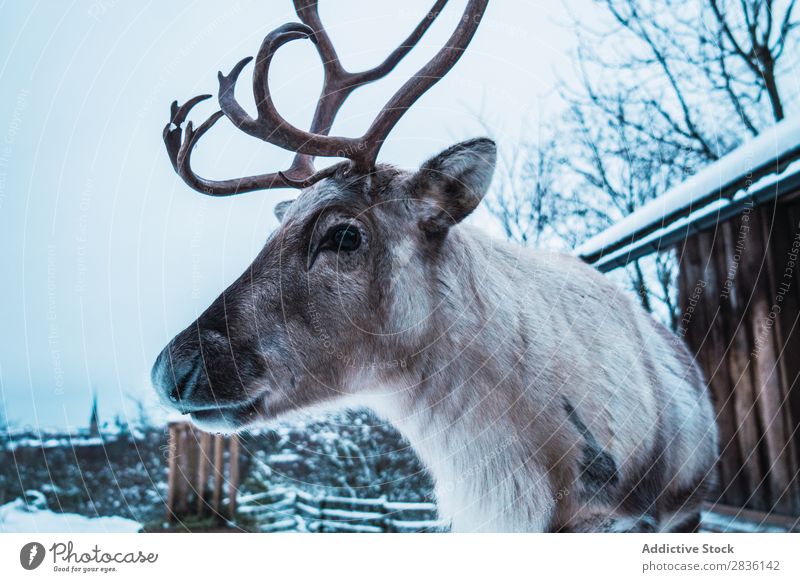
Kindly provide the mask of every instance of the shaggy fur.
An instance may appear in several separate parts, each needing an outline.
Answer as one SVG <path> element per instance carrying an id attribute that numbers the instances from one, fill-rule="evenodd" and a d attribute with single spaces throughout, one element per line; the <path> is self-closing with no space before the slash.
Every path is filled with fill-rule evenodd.
<path id="1" fill-rule="evenodd" d="M 433 474 L 441 513 L 457 531 L 652 531 L 690 528 L 707 493 L 716 456 L 716 427 L 705 383 L 684 345 L 645 313 L 639 304 L 601 274 L 572 257 L 515 247 L 460 223 L 478 204 L 488 189 L 496 158 L 492 141 L 478 138 L 449 148 L 412 173 L 381 165 L 368 177 L 345 170 L 301 193 L 297 200 L 278 209 L 284 220 L 252 265 L 202 316 L 168 344 L 153 367 L 153 381 L 166 402 L 209 430 L 234 430 L 319 404 L 354 403 L 371 407 L 401 430 Z M 359 247 L 348 251 L 331 246 L 330 235 L 344 225 L 359 231 Z"/>

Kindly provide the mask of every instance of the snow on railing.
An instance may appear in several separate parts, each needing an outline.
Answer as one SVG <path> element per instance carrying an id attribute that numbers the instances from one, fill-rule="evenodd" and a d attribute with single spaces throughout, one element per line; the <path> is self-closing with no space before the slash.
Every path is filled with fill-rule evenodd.
<path id="1" fill-rule="evenodd" d="M 268 491 L 240 497 L 239 513 L 251 517 L 256 524 L 257 529 L 264 532 L 289 531 L 330 532 L 360 532 L 365 533 L 442 531 L 448 529 L 448 524 L 437 518 L 437 509 L 434 503 L 389 502 L 384 498 L 358 498 L 318 495 L 281 488 L 276 488 Z"/>

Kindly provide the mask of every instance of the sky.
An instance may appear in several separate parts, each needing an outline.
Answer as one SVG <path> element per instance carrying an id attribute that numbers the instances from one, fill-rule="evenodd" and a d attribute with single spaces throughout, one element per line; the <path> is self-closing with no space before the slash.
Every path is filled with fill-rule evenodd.
<path id="1" fill-rule="evenodd" d="M 216 71 L 228 72 L 240 58 L 255 54 L 265 33 L 286 22 L 297 20 L 289 0 L 236 0 L 227 2 L 132 2 L 85 0 L 69 2 L 0 2 L 0 415 L 18 427 L 81 427 L 88 423 L 92 393 L 97 392 L 101 418 L 134 416 L 136 401 L 155 403 L 148 372 L 158 352 L 248 266 L 277 224 L 272 206 L 297 194 L 284 189 L 215 200 L 192 191 L 172 170 L 160 136 L 172 101 L 217 91 Z M 570 75 L 573 39 L 561 2 L 492 1 L 473 42 L 457 66 L 404 116 L 382 149 L 380 159 L 411 168 L 458 140 L 487 133 L 478 118 L 482 115 L 500 145 L 511 144 L 555 110 L 553 91 L 558 78 Z M 429 9 L 431 0 L 357 2 L 352 0 L 322 0 L 320 13 L 345 66 L 353 70 L 374 66 L 404 38 Z M 361 135 L 380 107 L 445 41 L 462 13 L 466 0 L 453 0 L 417 47 L 388 79 L 358 90 L 339 113 L 333 134 Z M 286 168 L 291 154 L 237 132 L 223 120 L 200 142 L 192 161 L 199 174 L 221 179 Z M 307 128 L 321 83 L 321 68 L 311 43 L 299 41 L 283 47 L 274 60 L 270 79 L 276 105 L 289 121 Z M 251 104 L 249 67 L 240 79 L 239 100 Z M 193 118 L 199 122 L 215 109 L 212 102 L 197 107 Z M 484 210 L 474 220 L 491 231 L 497 228 Z"/>

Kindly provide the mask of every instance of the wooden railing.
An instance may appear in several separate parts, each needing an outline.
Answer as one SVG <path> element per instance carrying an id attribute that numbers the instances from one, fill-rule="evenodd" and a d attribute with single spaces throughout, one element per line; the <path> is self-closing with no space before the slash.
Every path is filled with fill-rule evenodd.
<path id="1" fill-rule="evenodd" d="M 442 531 L 447 529 L 447 524 L 437 519 L 436 505 L 432 503 L 389 502 L 386 498 L 352 498 L 311 494 L 303 491 L 276 488 L 265 492 L 241 497 L 239 512 L 252 517 L 259 531 L 266 532 L 291 531 L 322 532 L 357 532 L 361 533 Z"/>
<path id="2" fill-rule="evenodd" d="M 174 422 L 169 424 L 169 460 L 167 514 L 168 521 L 172 522 L 195 518 L 215 517 L 221 521 L 233 518 L 237 510 L 237 491 L 239 483 L 239 443 L 236 436 L 213 435 L 203 432 L 186 422 Z"/>
<path id="3" fill-rule="evenodd" d="M 282 488 L 276 488 L 265 492 L 241 497 L 239 512 L 252 518 L 258 531 L 267 532 L 297 531 L 304 532 L 357 532 L 361 533 L 404 532 L 439 532 L 448 530 L 448 525 L 445 521 L 437 519 L 436 505 L 432 503 L 413 503 L 388 501 L 384 498 L 365 499 L 318 495 Z M 800 518 L 791 518 L 767 513 L 720 505 L 704 504 L 700 532 L 754 533 L 759 532 L 800 532 Z"/>
<path id="4" fill-rule="evenodd" d="M 705 503 L 703 507 L 701 525 L 701 532 L 741 533 L 780 532 L 800 532 L 800 517 L 793 517 L 718 504 Z"/>
<path id="5" fill-rule="evenodd" d="M 447 531 L 448 523 L 437 518 L 437 506 L 433 503 L 389 501 L 385 498 L 358 498 L 316 494 L 280 487 L 249 495 L 237 495 L 239 480 L 239 442 L 237 438 L 206 434 L 188 423 L 178 422 L 169 424 L 168 520 L 172 522 L 208 518 L 246 523 L 246 527 L 265 532 L 297 531 L 314 532 L 420 532 Z M 701 532 L 800 531 L 800 519 L 721 505 L 706 505 L 702 514 Z"/>

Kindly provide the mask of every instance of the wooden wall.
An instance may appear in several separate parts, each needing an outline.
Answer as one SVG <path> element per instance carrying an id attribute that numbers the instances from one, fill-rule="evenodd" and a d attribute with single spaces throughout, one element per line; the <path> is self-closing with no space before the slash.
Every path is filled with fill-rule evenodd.
<path id="1" fill-rule="evenodd" d="M 800 483 L 798 479 L 798 456 L 800 444 L 800 259 L 796 252 L 800 246 L 800 197 L 795 195 L 792 200 L 746 209 L 742 214 L 709 230 L 690 237 L 677 248 L 680 259 L 679 294 L 680 314 L 679 332 L 695 352 L 711 389 L 720 427 L 719 503 L 790 515 L 800 515 Z"/>
<path id="2" fill-rule="evenodd" d="M 171 422 L 169 426 L 169 451 L 167 517 L 168 521 L 179 521 L 209 517 L 220 521 L 233 518 L 237 510 L 237 492 L 239 484 L 239 442 L 236 436 L 211 435 L 196 428 L 189 422 Z"/>

